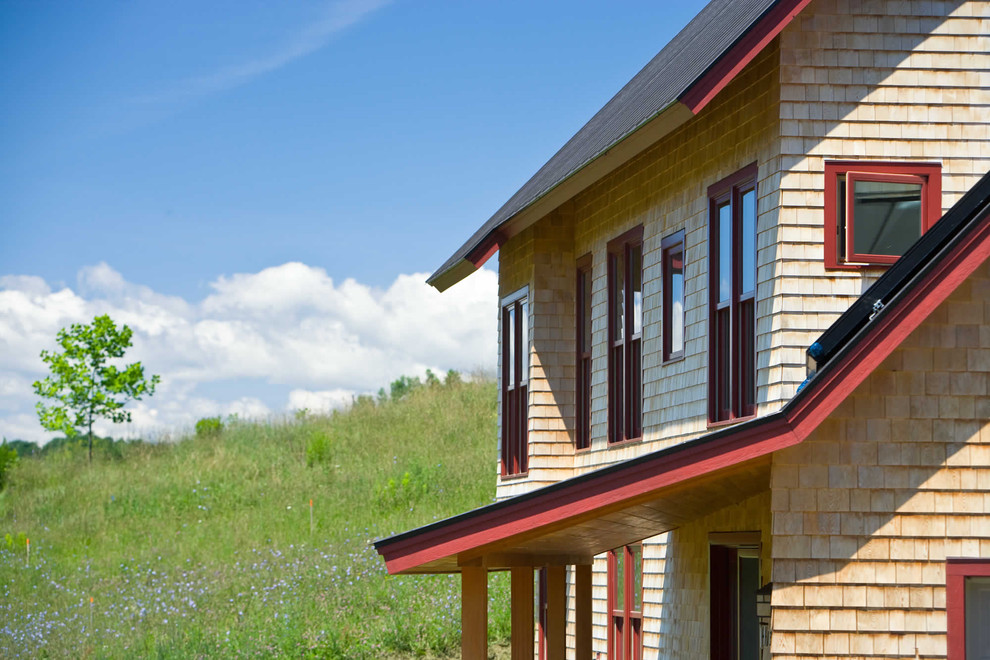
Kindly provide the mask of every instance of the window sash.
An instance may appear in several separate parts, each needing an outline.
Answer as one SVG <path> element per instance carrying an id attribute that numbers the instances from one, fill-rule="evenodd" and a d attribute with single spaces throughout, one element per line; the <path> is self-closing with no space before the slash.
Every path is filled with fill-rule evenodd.
<path id="1" fill-rule="evenodd" d="M 642 659 L 643 579 L 642 544 L 632 544 L 608 552 L 608 578 L 607 605 L 609 613 L 608 645 L 610 658 L 638 660 Z"/>
<path id="2" fill-rule="evenodd" d="M 926 199 L 928 186 L 925 178 L 921 176 L 850 171 L 845 174 L 844 184 L 841 188 L 845 198 L 839 200 L 840 216 L 840 231 L 844 228 L 842 244 L 844 261 L 856 263 L 890 264 L 897 261 L 903 253 L 897 254 L 890 252 L 864 250 L 857 251 L 856 212 L 856 183 L 891 183 L 901 185 L 918 186 L 919 205 L 917 234 L 911 233 L 912 243 L 927 230 L 924 210 L 927 206 Z"/>
<path id="3" fill-rule="evenodd" d="M 528 338 L 528 299 L 524 296 L 516 298 L 502 307 L 502 433 L 501 476 L 512 476 L 525 474 L 528 468 L 528 377 L 529 373 Z"/>
<path id="4" fill-rule="evenodd" d="M 576 309 L 576 392 L 575 425 L 575 448 L 580 450 L 590 448 L 591 372 L 592 342 L 591 291 L 592 284 L 591 259 L 588 255 L 578 261 L 577 276 Z"/>
<path id="5" fill-rule="evenodd" d="M 642 357 L 641 353 L 643 290 L 643 252 L 642 227 L 637 227 L 610 242 L 608 246 L 608 399 L 609 443 L 616 443 L 637 440 L 642 437 Z"/>
<path id="6" fill-rule="evenodd" d="M 758 216 L 757 169 L 754 164 L 709 188 L 710 212 L 709 336 L 709 423 L 733 421 L 755 415 L 756 407 L 755 293 L 756 285 L 756 225 Z"/>
<path id="7" fill-rule="evenodd" d="M 686 315 L 685 310 L 685 297 L 684 234 L 683 230 L 664 239 L 661 244 L 663 308 L 662 334 L 663 342 L 663 353 L 662 357 L 664 362 L 680 359 L 684 356 Z"/>

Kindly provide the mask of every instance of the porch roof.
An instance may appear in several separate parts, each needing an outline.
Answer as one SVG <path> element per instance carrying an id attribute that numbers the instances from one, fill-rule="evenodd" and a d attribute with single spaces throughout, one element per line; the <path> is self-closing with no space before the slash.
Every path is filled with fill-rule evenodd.
<path id="1" fill-rule="evenodd" d="M 462 566 L 483 566 L 496 569 L 518 564 L 585 563 L 595 554 L 672 529 L 686 521 L 767 489 L 773 452 L 801 442 L 942 302 L 990 256 L 990 172 L 862 296 L 866 300 L 883 300 L 881 310 L 855 305 L 821 336 L 827 345 L 806 385 L 779 412 L 725 429 L 376 542 L 390 573 L 458 572 Z"/>
<path id="2" fill-rule="evenodd" d="M 479 268 L 504 241 L 635 156 L 697 114 L 808 4 L 811 0 L 713 0 L 597 113 L 428 279 L 428 283 L 443 291 Z"/>

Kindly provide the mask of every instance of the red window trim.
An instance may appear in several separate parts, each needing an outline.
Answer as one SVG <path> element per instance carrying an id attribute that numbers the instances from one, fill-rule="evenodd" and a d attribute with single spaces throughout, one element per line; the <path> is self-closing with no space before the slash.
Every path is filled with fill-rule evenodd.
<path id="1" fill-rule="evenodd" d="M 642 322 L 639 335 L 630 331 L 634 326 L 634 304 L 626 304 L 624 310 L 624 333 L 621 342 L 614 339 L 616 334 L 613 293 L 615 281 L 615 265 L 617 255 L 622 255 L 624 268 L 624 296 L 627 301 L 631 300 L 631 280 L 630 249 L 639 245 L 641 258 L 640 285 L 642 289 L 642 260 L 643 226 L 639 225 L 607 243 L 608 283 L 607 298 L 608 338 L 607 346 L 608 364 L 608 439 L 610 445 L 637 441 L 642 438 Z M 617 365 L 616 354 L 621 352 L 621 370 Z M 637 396 L 628 396 L 633 391 L 637 392 Z"/>
<path id="2" fill-rule="evenodd" d="M 756 277 L 756 238 L 753 239 L 753 289 L 741 291 L 742 236 L 742 197 L 752 189 L 754 193 L 756 206 L 754 225 L 758 225 L 758 166 L 755 162 L 709 187 L 709 343 L 708 416 L 709 428 L 754 417 L 756 410 L 756 347 L 755 343 Z M 719 302 L 719 207 L 730 204 L 731 242 L 731 268 L 729 301 Z M 721 381 L 723 373 L 728 382 Z"/>
<path id="3" fill-rule="evenodd" d="M 576 339 L 575 343 L 576 355 L 575 404 L 575 450 L 580 451 L 588 450 L 591 445 L 591 394 L 592 338 L 588 332 L 592 311 L 586 304 L 586 290 L 590 295 L 592 284 L 592 254 L 586 254 L 576 261 Z M 583 350 L 586 345 L 588 350 Z"/>
<path id="4" fill-rule="evenodd" d="M 522 341 L 529 334 L 523 332 L 523 326 L 529 323 L 524 310 L 528 311 L 528 289 L 524 288 L 503 300 L 500 308 L 502 336 L 501 393 L 502 400 L 501 459 L 500 474 L 504 479 L 525 476 L 528 470 L 528 373 L 524 374 L 523 357 L 527 357 L 525 364 L 528 372 L 528 341 Z M 510 364 L 506 357 L 507 339 L 511 331 L 512 345 L 517 348 L 513 355 L 512 376 L 510 384 Z M 511 307 L 515 324 L 509 329 L 510 316 L 507 312 Z"/>
<path id="5" fill-rule="evenodd" d="M 990 577 L 990 558 L 946 558 L 946 605 L 947 627 L 947 660 L 965 660 L 966 656 L 965 617 L 965 578 L 970 577 Z"/>
<path id="6" fill-rule="evenodd" d="M 633 610 L 630 603 L 634 598 L 633 552 L 632 548 L 639 547 L 640 559 L 640 591 L 644 591 L 642 572 L 644 562 L 643 547 L 640 542 L 612 550 L 608 552 L 607 593 L 608 622 L 607 627 L 607 657 L 611 660 L 642 660 L 643 610 Z M 620 558 L 626 568 L 623 572 L 625 601 L 623 609 L 617 608 L 617 585 L 616 576 Z M 622 639 L 617 639 L 616 624 L 621 619 Z"/>
<path id="7" fill-rule="evenodd" d="M 685 232 L 683 229 L 663 239 L 661 243 L 663 313 L 662 328 L 663 340 L 662 362 L 667 363 L 683 359 L 685 354 L 684 348 L 686 341 L 686 274 L 684 270 L 684 260 L 685 250 L 684 246 Z M 674 352 L 672 343 L 673 305 L 671 286 L 672 276 L 672 268 L 676 254 L 680 255 L 682 278 L 681 320 L 682 334 L 680 350 Z"/>
<path id="8" fill-rule="evenodd" d="M 839 160 L 825 161 L 824 206 L 824 262 L 826 269 L 843 270 L 858 270 L 865 267 L 886 266 L 898 259 L 887 255 L 859 255 L 869 260 L 849 262 L 839 252 L 838 232 L 843 228 L 839 228 L 839 177 L 851 172 L 869 175 L 872 180 L 903 180 L 895 177 L 916 177 L 926 184 L 922 189 L 922 233 L 928 230 L 941 216 L 941 163 L 901 161 L 872 161 Z M 851 215 L 847 206 L 846 218 Z M 850 199 L 847 193 L 846 205 Z"/>

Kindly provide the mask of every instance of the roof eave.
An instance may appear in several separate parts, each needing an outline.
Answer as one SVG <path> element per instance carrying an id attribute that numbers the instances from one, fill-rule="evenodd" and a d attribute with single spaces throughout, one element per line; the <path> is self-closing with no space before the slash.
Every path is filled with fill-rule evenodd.
<path id="1" fill-rule="evenodd" d="M 440 291 L 444 291 L 480 268 L 497 251 L 483 249 L 493 242 L 499 248 L 504 241 L 534 224 L 543 217 L 599 180 L 631 160 L 695 116 L 687 106 L 679 102 L 673 102 L 658 113 L 540 196 L 489 233 L 479 236 L 472 236 L 456 253 L 467 253 L 463 258 L 441 267 L 426 282 Z M 479 259 L 479 252 L 485 258 Z"/>
<path id="2" fill-rule="evenodd" d="M 689 84 L 673 101 L 549 189 L 541 193 L 523 207 L 487 232 L 480 230 L 470 237 L 426 282 L 442 292 L 482 266 L 470 257 L 497 230 L 501 230 L 506 238 L 523 230 L 600 179 L 630 160 L 699 113 L 809 4 L 811 0 L 781 0 L 773 5 L 718 57 L 712 65 Z"/>

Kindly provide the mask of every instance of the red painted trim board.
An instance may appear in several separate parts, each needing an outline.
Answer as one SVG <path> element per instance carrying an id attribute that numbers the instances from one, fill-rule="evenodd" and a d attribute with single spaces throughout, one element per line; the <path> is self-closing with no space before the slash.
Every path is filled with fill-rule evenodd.
<path id="1" fill-rule="evenodd" d="M 697 80 L 690 88 L 680 95 L 679 100 L 696 115 L 723 89 L 733 80 L 735 76 L 761 52 L 808 4 L 811 0 L 783 0 L 770 10 L 754 25 Z"/>
<path id="2" fill-rule="evenodd" d="M 504 241 L 504 237 L 501 232 L 497 231 L 487 237 L 466 256 L 466 260 L 470 262 L 476 269 L 480 267 L 497 252 Z"/>
<path id="3" fill-rule="evenodd" d="M 697 445 L 630 465 L 627 469 L 612 471 L 598 479 L 583 481 L 571 489 L 561 489 L 542 497 L 525 499 L 508 506 L 417 534 L 379 549 L 390 573 L 397 573 L 464 552 L 511 540 L 518 542 L 599 516 L 648 496 L 651 492 L 754 459 L 803 441 L 910 333 L 970 275 L 990 257 L 990 214 L 980 220 L 981 227 L 967 236 L 891 310 L 880 317 L 862 338 L 811 386 L 815 389 L 782 417 Z"/>

